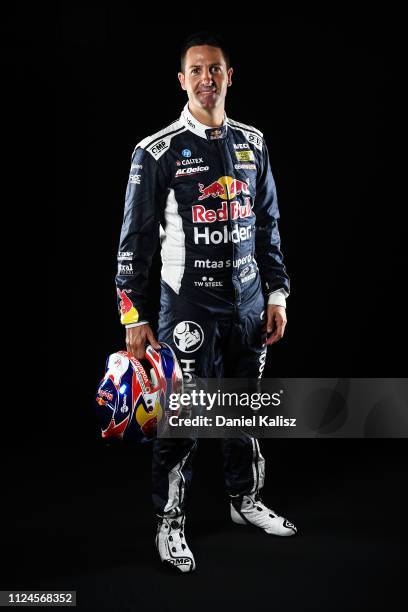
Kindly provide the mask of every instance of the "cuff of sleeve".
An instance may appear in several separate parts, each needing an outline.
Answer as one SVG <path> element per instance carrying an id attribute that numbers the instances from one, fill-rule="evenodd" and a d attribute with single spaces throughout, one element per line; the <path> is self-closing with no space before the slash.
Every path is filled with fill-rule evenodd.
<path id="1" fill-rule="evenodd" d="M 286 297 L 288 297 L 288 294 L 285 289 L 279 289 L 269 294 L 268 299 L 268 305 L 277 305 L 286 308 Z"/>
<path id="2" fill-rule="evenodd" d="M 141 325 L 147 324 L 150 322 L 146 321 L 140 321 L 136 323 L 126 324 L 125 326 L 126 328 L 130 328 L 137 327 Z"/>

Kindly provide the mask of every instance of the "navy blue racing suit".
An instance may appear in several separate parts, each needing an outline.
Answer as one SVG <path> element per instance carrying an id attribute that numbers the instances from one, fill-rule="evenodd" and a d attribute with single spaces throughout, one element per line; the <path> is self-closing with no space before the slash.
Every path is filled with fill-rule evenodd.
<path id="1" fill-rule="evenodd" d="M 284 266 L 278 227 L 279 214 L 275 186 L 262 133 L 250 126 L 225 118 L 222 126 L 215 128 L 204 126 L 193 117 L 186 105 L 179 119 L 159 132 L 136 145 L 132 158 L 118 257 L 117 289 L 121 322 L 128 327 L 147 323 L 153 315 L 148 293 L 149 274 L 154 253 L 161 241 L 161 305 L 157 338 L 172 345 L 182 368 L 186 384 L 190 384 L 194 377 L 226 377 L 259 378 L 264 368 L 266 351 L 263 327 L 266 303 L 284 305 L 289 292 L 289 279 Z M 192 460 L 197 444 L 194 439 L 156 439 L 153 452 L 153 502 L 157 514 L 183 512 L 186 491 L 192 475 Z M 234 497 L 257 492 L 263 485 L 264 463 L 257 439 L 244 435 L 240 438 L 223 440 L 225 481 L 228 493 Z"/>

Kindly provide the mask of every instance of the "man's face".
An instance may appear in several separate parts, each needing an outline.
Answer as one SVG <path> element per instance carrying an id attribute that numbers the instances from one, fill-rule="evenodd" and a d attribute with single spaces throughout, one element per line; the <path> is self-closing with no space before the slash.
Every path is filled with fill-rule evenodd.
<path id="1" fill-rule="evenodd" d="M 231 80 L 233 69 L 228 69 L 224 58 L 221 49 L 206 45 L 202 45 L 189 48 L 185 57 L 185 63 L 184 74 L 179 71 L 178 76 L 182 89 L 187 92 L 190 103 L 194 106 L 206 110 L 210 110 L 224 104 L 227 91 L 227 87 L 231 85 Z"/>

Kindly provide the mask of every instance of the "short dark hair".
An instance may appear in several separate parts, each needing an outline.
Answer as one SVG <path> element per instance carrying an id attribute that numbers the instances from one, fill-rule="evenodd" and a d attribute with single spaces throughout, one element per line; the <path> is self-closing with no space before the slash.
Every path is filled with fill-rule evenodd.
<path id="1" fill-rule="evenodd" d="M 185 57 L 189 48 L 196 46 L 206 45 L 215 47 L 221 50 L 228 69 L 230 66 L 230 54 L 222 38 L 216 33 L 208 31 L 201 31 L 188 36 L 181 49 L 181 72 L 184 73 L 185 65 Z"/>

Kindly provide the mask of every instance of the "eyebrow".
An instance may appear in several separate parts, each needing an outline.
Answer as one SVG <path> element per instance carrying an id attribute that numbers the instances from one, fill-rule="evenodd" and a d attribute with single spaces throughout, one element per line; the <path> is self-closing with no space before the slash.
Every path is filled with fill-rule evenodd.
<path id="1" fill-rule="evenodd" d="M 205 64 L 198 64 L 194 65 L 188 66 L 189 69 L 194 68 L 198 68 L 204 65 Z M 208 65 L 211 67 L 216 66 L 222 66 L 222 64 L 218 62 Z"/>

